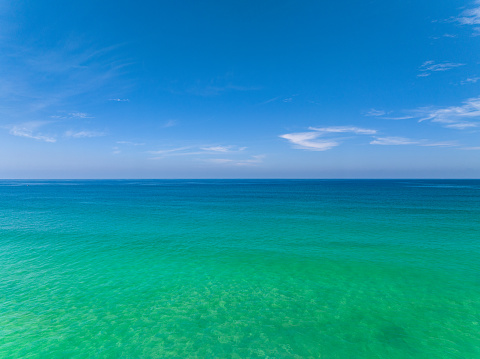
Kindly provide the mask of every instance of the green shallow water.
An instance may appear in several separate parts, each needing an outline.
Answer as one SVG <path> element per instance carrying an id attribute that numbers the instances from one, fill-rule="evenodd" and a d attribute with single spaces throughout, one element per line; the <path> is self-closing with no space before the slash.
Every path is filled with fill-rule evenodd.
<path id="1" fill-rule="evenodd" d="M 480 181 L 216 181 L 0 181 L 0 358 L 383 358 L 479 358 L 480 350 Z"/>

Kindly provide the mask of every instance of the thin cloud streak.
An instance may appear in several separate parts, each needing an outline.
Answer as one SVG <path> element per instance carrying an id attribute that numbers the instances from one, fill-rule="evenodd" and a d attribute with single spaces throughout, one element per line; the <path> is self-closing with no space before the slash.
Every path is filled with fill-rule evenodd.
<path id="1" fill-rule="evenodd" d="M 352 133 L 359 134 L 372 135 L 377 133 L 377 130 L 358 128 L 359 127 L 345 126 L 333 126 L 331 127 L 318 128 L 316 127 L 309 127 L 310 130 L 312 130 L 325 133 Z"/>
<path id="2" fill-rule="evenodd" d="M 462 130 L 472 128 L 479 127 L 480 123 L 480 95 L 479 97 L 467 99 L 461 106 L 453 106 L 436 109 L 424 108 L 416 110 L 418 111 L 420 117 L 419 122 L 428 121 L 443 124 L 444 127 Z"/>
<path id="3" fill-rule="evenodd" d="M 407 138 L 401 137 L 396 137 L 390 136 L 392 137 L 378 137 L 374 140 L 370 142 L 370 144 L 375 145 L 408 145 L 416 144 L 420 143 L 417 141 L 413 141 Z"/>
<path id="4" fill-rule="evenodd" d="M 466 64 L 458 63 L 447 62 L 439 63 L 435 63 L 435 61 L 431 60 L 429 61 L 425 61 L 418 69 L 422 72 L 416 76 L 421 77 L 425 77 L 429 76 L 432 72 L 447 71 L 457 67 L 463 66 Z"/>
<path id="5" fill-rule="evenodd" d="M 465 80 L 460 82 L 461 85 L 469 84 L 473 84 L 477 83 L 480 79 L 480 77 L 471 77 L 473 78 L 468 78 Z"/>
<path id="6" fill-rule="evenodd" d="M 161 127 L 167 128 L 172 127 L 177 125 L 177 120 L 169 120 Z"/>
<path id="7" fill-rule="evenodd" d="M 263 159 L 267 156 L 263 155 L 256 155 L 252 156 L 248 159 L 242 160 L 238 160 L 219 158 L 205 160 L 208 162 L 216 164 L 228 165 L 239 166 L 255 166 L 263 162 Z"/>
<path id="8" fill-rule="evenodd" d="M 294 144 L 294 148 L 307 150 L 314 151 L 325 151 L 333 148 L 340 145 L 340 143 L 336 141 L 328 140 L 318 140 L 316 139 L 322 135 L 318 132 L 304 132 L 302 133 L 296 133 L 286 134 L 279 136 L 289 141 Z"/>
<path id="9" fill-rule="evenodd" d="M 246 149 L 248 147 L 240 147 L 232 145 L 224 146 L 218 145 L 213 146 L 187 146 L 175 148 L 167 150 L 151 151 L 147 151 L 148 154 L 161 155 L 151 159 L 159 159 L 163 158 L 167 156 L 186 156 L 205 155 L 209 155 L 222 153 L 227 154 L 232 154 L 237 153 Z"/>
<path id="10" fill-rule="evenodd" d="M 118 141 L 115 143 L 119 144 L 128 145 L 137 146 L 141 146 L 146 144 L 144 143 L 140 143 L 129 141 Z"/>
<path id="11" fill-rule="evenodd" d="M 303 132 L 280 135 L 279 137 L 287 140 L 293 144 L 294 148 L 315 151 L 325 151 L 338 146 L 341 144 L 337 139 L 318 139 L 321 137 L 333 134 L 346 133 L 353 133 L 359 135 L 372 135 L 378 132 L 375 130 L 362 128 L 351 126 L 332 126 L 323 128 L 313 127 L 308 127 L 312 132 Z"/>
<path id="12" fill-rule="evenodd" d="M 401 120 L 412 119 L 416 117 L 412 116 L 406 115 L 408 116 L 389 117 L 382 117 L 382 119 L 393 120 Z"/>
<path id="13" fill-rule="evenodd" d="M 382 110 L 378 110 L 373 108 L 371 109 L 365 113 L 365 116 L 374 117 L 382 116 L 386 114 L 387 114 L 387 112 Z"/>
<path id="14" fill-rule="evenodd" d="M 85 131 L 66 131 L 65 134 L 66 137 L 79 138 L 85 138 L 100 137 L 105 136 L 107 135 L 103 132 L 91 131 L 87 131 L 83 130 Z"/>
<path id="15" fill-rule="evenodd" d="M 415 140 L 403 137 L 389 136 L 384 137 L 375 137 L 377 138 L 369 143 L 375 145 L 399 146 L 404 145 L 415 145 L 427 147 L 455 147 L 459 145 L 453 141 L 435 142 L 431 142 L 425 139 L 419 140 Z"/>
<path id="16" fill-rule="evenodd" d="M 28 122 L 22 124 L 10 126 L 9 133 L 14 136 L 21 137 L 29 138 L 46 142 L 52 143 L 56 142 L 56 138 L 52 136 L 48 136 L 35 131 L 39 128 L 49 123 L 48 121 L 32 121 Z"/>
<path id="17" fill-rule="evenodd" d="M 478 0 L 474 2 L 475 6 L 471 8 L 465 10 L 457 17 L 453 19 L 462 25 L 480 25 L 480 0 Z"/>

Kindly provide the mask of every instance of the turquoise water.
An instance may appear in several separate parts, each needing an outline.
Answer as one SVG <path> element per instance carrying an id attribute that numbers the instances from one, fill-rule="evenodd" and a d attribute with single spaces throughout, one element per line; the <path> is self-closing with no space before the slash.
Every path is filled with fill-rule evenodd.
<path id="1" fill-rule="evenodd" d="M 336 180 L 126 181 L 0 181 L 0 358 L 390 358 L 480 358 L 480 181 L 426 180 Z"/>

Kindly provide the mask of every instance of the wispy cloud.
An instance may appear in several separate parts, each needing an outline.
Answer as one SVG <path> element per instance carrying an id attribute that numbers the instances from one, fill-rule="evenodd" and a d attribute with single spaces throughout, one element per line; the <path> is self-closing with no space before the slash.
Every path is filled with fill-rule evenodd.
<path id="1" fill-rule="evenodd" d="M 432 147 L 456 147 L 460 145 L 455 141 L 444 141 L 442 142 L 434 142 L 428 143 L 430 142 L 420 144 L 421 146 Z"/>
<path id="2" fill-rule="evenodd" d="M 460 84 L 464 85 L 467 84 L 472 84 L 477 83 L 480 79 L 480 77 L 473 77 L 471 78 L 467 78 L 467 79 L 460 82 Z"/>
<path id="3" fill-rule="evenodd" d="M 361 135 L 371 135 L 377 133 L 377 130 L 366 129 L 350 126 L 333 126 L 329 127 L 320 128 L 314 127 L 308 127 L 313 132 L 302 132 L 285 134 L 278 137 L 280 137 L 287 140 L 293 144 L 294 148 L 315 151 L 325 151 L 340 145 L 341 143 L 338 139 L 332 138 L 321 138 L 332 134 L 351 133 Z"/>
<path id="4" fill-rule="evenodd" d="M 406 115 L 404 116 L 388 117 L 382 117 L 383 119 L 392 120 L 402 120 L 415 118 L 415 117 L 410 115 Z"/>
<path id="5" fill-rule="evenodd" d="M 432 142 L 428 140 L 424 139 L 419 140 L 415 140 L 403 137 L 389 136 L 384 137 L 376 137 L 375 140 L 371 141 L 370 144 L 375 145 L 385 145 L 389 146 L 408 145 L 415 145 L 427 147 L 455 147 L 459 145 L 454 141 Z"/>
<path id="6" fill-rule="evenodd" d="M 220 158 L 208 159 L 205 161 L 212 163 L 224 165 L 243 166 L 254 166 L 259 164 L 263 162 L 263 161 L 266 156 L 264 155 L 254 155 L 249 158 L 245 159 L 237 160 L 239 159 L 230 159 Z"/>
<path id="7" fill-rule="evenodd" d="M 94 118 L 94 117 L 87 113 L 81 112 L 73 112 L 66 114 L 61 114 L 48 116 L 54 120 L 64 120 L 87 119 Z"/>
<path id="8" fill-rule="evenodd" d="M 167 128 L 172 127 L 177 125 L 177 120 L 170 119 L 169 121 L 168 119 L 168 121 L 164 123 L 162 127 Z"/>
<path id="9" fill-rule="evenodd" d="M 455 22 L 456 21 L 462 25 L 480 25 L 480 0 L 477 0 L 473 2 L 473 7 L 467 9 L 461 12 L 459 16 L 454 18 Z"/>
<path id="10" fill-rule="evenodd" d="M 466 64 L 448 62 L 436 63 L 432 60 L 428 61 L 426 61 L 419 67 L 419 71 L 422 72 L 416 76 L 421 77 L 425 77 L 429 76 L 432 72 L 445 71 L 447 71 L 457 67 L 463 66 Z"/>
<path id="11" fill-rule="evenodd" d="M 93 118 L 86 113 L 78 112 L 73 112 L 75 113 L 70 113 L 70 116 L 73 118 Z"/>
<path id="12" fill-rule="evenodd" d="M 233 145 L 210 145 L 208 146 L 187 146 L 174 148 L 170 149 L 153 151 L 148 151 L 146 152 L 158 156 L 153 159 L 157 159 L 169 156 L 187 156 L 210 155 L 218 155 L 219 153 L 226 154 L 235 154 L 245 150 L 247 147 L 241 147 Z"/>
<path id="13" fill-rule="evenodd" d="M 127 99 L 113 98 L 115 99 L 109 99 L 109 101 L 122 102 L 128 102 L 131 100 Z"/>
<path id="14" fill-rule="evenodd" d="M 470 98 L 463 102 L 461 106 L 453 106 L 442 108 L 423 108 L 416 110 L 420 118 L 418 122 L 429 121 L 443 124 L 444 127 L 456 129 L 465 129 L 479 127 L 480 125 L 480 96 L 475 98 Z"/>
<path id="15" fill-rule="evenodd" d="M 409 145 L 416 144 L 420 143 L 418 141 L 414 141 L 407 138 L 401 137 L 377 137 L 376 139 L 370 142 L 370 144 L 377 145 Z"/>
<path id="16" fill-rule="evenodd" d="M 246 147 L 240 147 L 229 145 L 231 146 L 212 146 L 200 147 L 200 149 L 205 151 L 222 152 L 242 151 L 246 149 Z"/>
<path id="17" fill-rule="evenodd" d="M 372 129 L 368 129 L 360 128 L 352 126 L 333 126 L 329 127 L 325 127 L 321 128 L 315 127 L 309 127 L 310 130 L 312 130 L 324 133 L 352 133 L 357 134 L 372 135 L 376 133 L 377 133 L 377 131 Z"/>
<path id="18" fill-rule="evenodd" d="M 32 121 L 24 123 L 10 126 L 9 133 L 14 136 L 29 138 L 33 139 L 52 143 L 56 142 L 56 138 L 54 136 L 42 134 L 42 133 L 38 131 L 39 128 L 49 123 L 48 121 Z"/>
<path id="19" fill-rule="evenodd" d="M 125 70 L 126 62 L 118 58 L 116 50 L 117 46 L 93 49 L 87 44 L 72 38 L 61 40 L 54 46 L 48 48 L 11 41 L 1 43 L 5 56 L 0 57 L 0 67 L 7 69 L 3 75 L 0 84 L 0 95 L 3 103 L 8 105 L 0 109 L 3 118 L 11 118 L 38 119 L 43 118 L 48 114 L 66 107 L 70 103 L 90 102 L 94 99 L 105 96 L 105 92 L 111 90 L 111 85 L 115 84 L 117 89 L 122 87 L 121 77 Z M 69 114 L 60 114 L 59 117 L 82 118 L 89 118 L 88 114 L 76 111 Z"/>
<path id="20" fill-rule="evenodd" d="M 304 132 L 300 133 L 292 133 L 279 136 L 289 141 L 294 144 L 294 148 L 315 151 L 325 151 L 333 148 L 340 145 L 340 143 L 336 141 L 328 140 L 317 140 L 322 134 L 319 132 Z"/>
<path id="21" fill-rule="evenodd" d="M 263 105 L 274 102 L 280 99 L 280 96 L 276 96 L 278 97 L 271 98 L 265 101 L 260 103 L 260 105 Z"/>
<path id="22" fill-rule="evenodd" d="M 373 108 L 371 109 L 365 113 L 365 116 L 369 116 L 373 117 L 382 116 L 386 114 L 387 112 L 382 110 L 378 110 Z"/>
<path id="23" fill-rule="evenodd" d="M 115 143 L 125 145 L 137 146 L 141 146 L 146 144 L 144 143 L 135 142 L 131 141 L 118 141 Z"/>
<path id="24" fill-rule="evenodd" d="M 65 132 L 65 137 L 80 138 L 84 138 L 101 137 L 107 135 L 103 132 L 93 131 L 82 130 L 84 131 L 74 131 L 70 130 Z"/>
<path id="25" fill-rule="evenodd" d="M 456 38 L 457 36 L 458 35 L 446 33 L 441 36 L 433 36 L 432 39 L 437 40 L 443 38 Z"/>
<path id="26" fill-rule="evenodd" d="M 284 96 L 279 96 L 272 98 L 260 103 L 259 105 L 264 105 L 266 104 L 275 102 L 280 101 L 284 103 L 290 103 L 294 101 L 295 97 L 296 97 L 300 94 L 294 94 L 286 97 Z"/>
<path id="27" fill-rule="evenodd" d="M 226 74 L 208 79 L 199 79 L 192 84 L 183 84 L 177 81 L 173 82 L 168 90 L 174 94 L 189 94 L 198 96 L 209 97 L 223 95 L 221 94 L 232 92 L 241 92 L 256 91 L 261 89 L 261 87 L 247 84 L 241 84 L 232 73 L 226 73 Z"/>
<path id="28" fill-rule="evenodd" d="M 365 113 L 364 114 L 365 116 L 374 117 L 378 117 L 382 119 L 393 120 L 401 120 L 414 118 L 415 117 L 410 115 L 398 116 L 384 116 L 391 113 L 393 111 L 388 111 L 373 109 L 373 108 Z"/>
<path id="29" fill-rule="evenodd" d="M 184 150 L 189 150 L 193 148 L 190 146 L 185 146 L 183 147 L 179 147 L 171 149 L 161 150 L 152 151 L 148 151 L 146 152 L 151 154 L 158 155 L 169 155 L 174 154 L 176 155 L 181 154 L 185 154 Z"/>

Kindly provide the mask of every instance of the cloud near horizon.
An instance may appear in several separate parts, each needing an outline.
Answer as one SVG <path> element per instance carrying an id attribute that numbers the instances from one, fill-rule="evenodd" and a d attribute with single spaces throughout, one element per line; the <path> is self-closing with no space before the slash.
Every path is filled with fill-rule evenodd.
<path id="1" fill-rule="evenodd" d="M 472 98 L 463 101 L 461 106 L 453 106 L 435 109 L 429 108 L 423 108 L 416 110 L 419 114 L 419 122 L 428 121 L 434 122 L 442 124 L 445 128 L 460 129 L 458 130 L 475 128 L 480 126 L 480 97 Z"/>
<path id="2" fill-rule="evenodd" d="M 26 122 L 21 124 L 9 126 L 9 133 L 14 136 L 21 137 L 29 138 L 46 142 L 52 143 L 56 142 L 56 138 L 50 135 L 45 135 L 37 131 L 41 127 L 51 122 L 49 121 L 32 121 Z"/>
<path id="3" fill-rule="evenodd" d="M 222 153 L 227 154 L 233 153 L 237 153 L 245 150 L 248 147 L 241 147 L 233 145 L 228 145 L 224 146 L 220 145 L 215 145 L 211 146 L 186 146 L 163 150 L 151 151 L 146 152 L 155 155 L 160 155 L 151 159 L 159 159 L 168 156 L 177 156 L 200 155 L 209 155 Z"/>
<path id="4" fill-rule="evenodd" d="M 346 133 L 351 133 L 361 135 L 372 135 L 377 133 L 377 130 L 366 129 L 350 126 L 333 126 L 329 127 L 320 128 L 314 127 L 308 127 L 313 132 L 302 132 L 280 135 L 279 137 L 287 140 L 293 144 L 294 148 L 315 151 L 325 151 L 338 146 L 342 143 L 335 139 L 319 139 L 320 137 L 333 134 Z"/>
<path id="5" fill-rule="evenodd" d="M 384 137 L 376 137 L 375 140 L 371 141 L 370 144 L 375 145 L 385 145 L 389 146 L 408 145 L 415 145 L 427 147 L 455 147 L 459 145 L 453 141 L 435 142 L 430 142 L 429 140 L 423 139 L 419 140 L 415 140 L 403 137 L 389 136 Z"/>

